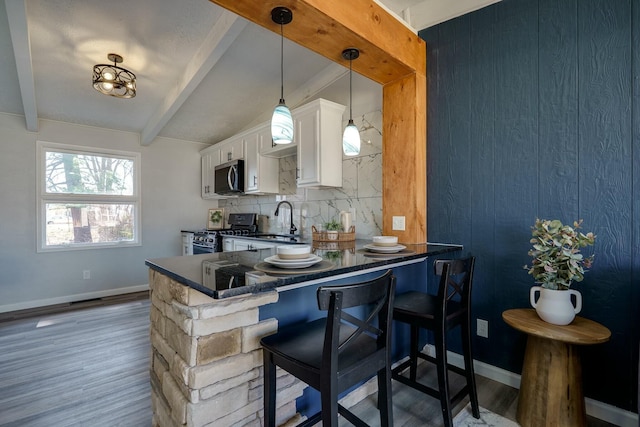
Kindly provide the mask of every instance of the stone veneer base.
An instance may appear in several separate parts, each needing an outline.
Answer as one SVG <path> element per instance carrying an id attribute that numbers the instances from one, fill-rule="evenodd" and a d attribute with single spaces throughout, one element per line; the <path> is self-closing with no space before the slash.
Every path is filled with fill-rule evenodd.
<path id="1" fill-rule="evenodd" d="M 259 306 L 278 302 L 278 293 L 274 291 L 219 300 L 211 298 L 150 268 L 149 275 L 151 306 L 150 316 L 151 322 L 150 337 L 151 341 L 150 368 L 153 417 L 152 425 L 156 427 L 195 426 L 261 426 L 263 414 L 263 381 L 262 352 L 259 342 L 262 337 L 277 332 L 277 319 L 259 320 Z M 296 411 L 296 400 L 308 385 L 279 369 L 277 385 L 277 425 L 296 425 L 302 418 Z"/>

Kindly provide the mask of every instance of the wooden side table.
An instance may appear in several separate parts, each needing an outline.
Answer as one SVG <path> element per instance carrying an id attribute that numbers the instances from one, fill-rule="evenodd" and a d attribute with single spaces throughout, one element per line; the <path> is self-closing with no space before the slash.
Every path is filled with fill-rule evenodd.
<path id="1" fill-rule="evenodd" d="M 511 309 L 503 312 L 502 317 L 507 324 L 528 335 L 522 371 L 517 412 L 517 420 L 523 427 L 558 426 L 586 426 L 586 415 L 582 385 L 581 362 L 576 345 L 592 345 L 608 341 L 611 334 L 608 328 L 596 322 L 577 316 L 571 324 L 564 326 L 553 325 L 540 319 L 534 309 Z"/>

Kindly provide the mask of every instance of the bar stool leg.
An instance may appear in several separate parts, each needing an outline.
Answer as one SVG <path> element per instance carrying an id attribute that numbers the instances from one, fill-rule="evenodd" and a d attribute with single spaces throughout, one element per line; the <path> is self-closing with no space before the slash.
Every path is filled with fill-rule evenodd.
<path id="1" fill-rule="evenodd" d="M 419 327 L 414 324 L 411 325 L 410 340 L 410 378 L 412 381 L 416 381 L 417 375 L 417 370 L 419 346 Z"/>
<path id="2" fill-rule="evenodd" d="M 272 353 L 263 350 L 264 383 L 264 396 L 263 400 L 264 410 L 264 427 L 275 427 L 276 394 L 276 367 L 272 359 Z"/>
<path id="3" fill-rule="evenodd" d="M 471 343 L 470 324 L 469 326 L 470 319 L 461 325 L 462 340 L 464 359 L 466 379 L 473 417 L 479 418 L 479 407 L 476 386 L 475 375 L 471 353 Z"/>
<path id="4" fill-rule="evenodd" d="M 392 404 L 391 397 L 388 392 L 391 392 L 391 376 L 390 363 L 388 363 L 386 367 L 380 370 L 377 377 L 378 383 L 378 407 L 380 414 L 381 427 L 389 427 L 393 425 L 392 419 Z"/>
<path id="5" fill-rule="evenodd" d="M 446 332 L 442 329 L 434 330 L 437 364 L 436 362 L 440 397 L 441 409 L 445 427 L 453 427 L 451 410 L 450 405 L 450 398 L 447 365 L 448 364 L 446 350 Z"/>

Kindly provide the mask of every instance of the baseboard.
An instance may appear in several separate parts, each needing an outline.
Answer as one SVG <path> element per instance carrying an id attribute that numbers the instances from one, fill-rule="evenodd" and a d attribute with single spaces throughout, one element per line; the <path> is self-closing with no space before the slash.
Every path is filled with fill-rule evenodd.
<path id="1" fill-rule="evenodd" d="M 130 293 L 147 291 L 149 288 L 148 284 L 144 284 L 123 288 L 119 288 L 93 292 L 78 294 L 46 299 L 28 301 L 20 303 L 4 305 L 0 305 L 0 313 L 16 311 L 41 307 L 70 303 L 87 300 L 102 298 Z"/>
<path id="2" fill-rule="evenodd" d="M 639 419 L 638 414 L 589 398 L 585 398 L 586 413 L 593 417 L 621 427 L 638 427 L 638 423 Z M 479 361 L 474 361 L 474 369 L 476 374 L 515 388 L 519 388 L 520 384 L 520 375 L 505 370 Z M 448 351 L 447 355 L 449 363 L 462 368 L 464 364 L 462 355 Z M 426 345 L 424 351 L 428 354 L 435 355 L 435 349 L 433 345 Z"/>

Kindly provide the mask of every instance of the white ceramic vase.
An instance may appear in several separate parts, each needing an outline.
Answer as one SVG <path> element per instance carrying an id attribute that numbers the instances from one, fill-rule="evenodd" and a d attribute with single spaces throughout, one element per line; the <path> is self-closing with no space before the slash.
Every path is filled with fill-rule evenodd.
<path id="1" fill-rule="evenodd" d="M 572 290 L 554 290 L 543 288 L 539 286 L 533 286 L 530 291 L 530 302 L 540 318 L 549 323 L 557 325 L 567 325 L 571 323 L 577 314 L 581 311 L 582 305 L 582 300 L 581 295 L 578 291 Z M 575 307 L 571 298 L 573 294 L 575 297 Z M 538 291 L 540 295 L 536 302 L 535 296 Z"/>

